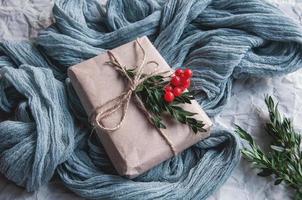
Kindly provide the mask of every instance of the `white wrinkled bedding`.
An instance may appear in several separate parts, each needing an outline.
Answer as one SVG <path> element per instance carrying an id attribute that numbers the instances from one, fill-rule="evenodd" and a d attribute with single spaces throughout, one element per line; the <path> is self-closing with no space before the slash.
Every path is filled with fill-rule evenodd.
<path id="1" fill-rule="evenodd" d="M 264 132 L 262 127 L 263 123 L 263 119 L 267 118 L 266 108 L 263 99 L 266 94 L 274 95 L 280 102 L 280 109 L 286 113 L 288 117 L 291 117 L 297 129 L 302 131 L 302 113 L 302 69 L 296 72 L 283 77 L 278 77 L 266 79 L 252 79 L 241 81 L 237 81 L 234 85 L 234 89 L 232 95 L 231 100 L 220 115 L 215 118 L 215 123 L 229 130 L 233 130 L 234 124 L 238 124 L 252 132 L 257 141 L 261 144 L 267 144 L 268 138 Z M 38 30 L 48 25 L 51 21 L 51 11 L 52 0 L 32 0 L 28 1 L 22 0 L 0 0 L 0 39 L 21 39 L 34 36 Z M 289 200 L 291 192 L 283 186 L 274 186 L 272 181 L 269 179 L 257 177 L 255 170 L 251 169 L 249 164 L 242 160 L 237 168 L 229 179 L 209 200 L 231 200 L 235 199 L 242 200 Z M 55 179 L 35 193 L 28 193 L 21 188 L 8 181 L 0 175 L 0 200 L 32 200 L 37 199 L 50 200 L 54 199 L 59 200 L 68 199 L 72 200 L 81 199 L 70 192 L 56 179 Z M 284 12 L 297 20 L 302 26 L 302 0 L 274 0 Z M 21 10 L 22 5 L 27 5 L 26 8 Z"/>

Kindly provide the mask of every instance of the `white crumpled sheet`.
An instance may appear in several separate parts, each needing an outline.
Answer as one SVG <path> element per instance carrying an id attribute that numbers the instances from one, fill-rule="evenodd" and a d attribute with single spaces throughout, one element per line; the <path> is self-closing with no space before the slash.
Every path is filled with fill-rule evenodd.
<path id="1" fill-rule="evenodd" d="M 235 82 L 231 100 L 222 112 L 214 120 L 215 124 L 221 126 L 230 131 L 234 130 L 234 124 L 238 124 L 252 133 L 257 141 L 265 147 L 268 145 L 269 138 L 263 130 L 264 120 L 268 118 L 266 107 L 263 100 L 266 94 L 273 95 L 280 101 L 280 108 L 287 116 L 292 118 L 297 130 L 302 131 L 302 70 L 301 70 L 285 76 L 265 79 L 252 79 L 239 81 Z M 242 200 L 289 200 L 292 192 L 282 185 L 274 186 L 273 182 L 271 178 L 263 178 L 256 176 L 257 171 L 252 169 L 246 161 L 242 160 L 232 175 L 227 181 L 209 200 L 231 200 L 235 199 Z M 2 6 L 8 4 L 14 5 L 10 9 L 18 8 L 11 14 L 18 16 L 17 11 L 21 8 L 19 4 L 11 4 L 10 0 L 0 0 L 0 26 L 12 27 L 4 32 L 0 28 L 0 40 L 4 38 L 8 39 L 21 38 L 35 35 L 37 30 L 48 25 L 51 20 L 47 20 L 38 22 L 37 19 L 49 19 L 52 0 L 45 4 L 45 1 L 39 0 L 32 0 L 27 2 L 34 3 L 30 7 L 35 10 L 35 13 L 21 12 L 24 18 L 12 17 L 7 16 L 8 22 L 1 17 L 8 14 Z M 66 189 L 56 178 L 47 185 L 32 193 L 28 193 L 23 189 L 6 180 L 3 176 L 0 175 L 0 200 L 38 200 L 69 199 L 71 200 L 82 199 Z M 274 0 L 286 14 L 294 18 L 302 25 L 302 0 Z M 19 32 L 21 31 L 13 27 L 20 23 L 22 30 L 24 26 L 25 34 Z M 21 0 L 14 0 L 14 2 L 24 2 Z"/>
<path id="2" fill-rule="evenodd" d="M 38 31 L 48 26 L 52 23 L 52 15 L 51 11 L 53 6 L 54 0 L 0 0 L 0 41 L 5 40 L 21 40 L 36 36 Z"/>

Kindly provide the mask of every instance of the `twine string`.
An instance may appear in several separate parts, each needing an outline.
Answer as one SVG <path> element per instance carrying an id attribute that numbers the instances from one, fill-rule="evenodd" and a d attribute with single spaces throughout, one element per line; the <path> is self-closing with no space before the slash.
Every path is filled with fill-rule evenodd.
<path id="1" fill-rule="evenodd" d="M 116 56 L 110 51 L 107 51 L 112 64 L 109 65 L 113 67 L 123 76 L 127 78 L 128 86 L 127 84 L 127 89 L 118 96 L 114 98 L 109 100 L 103 104 L 95 108 L 95 109 L 90 116 L 90 121 L 92 121 L 92 125 L 108 132 L 116 131 L 122 126 L 124 121 L 125 121 L 131 98 L 133 96 L 137 105 L 142 111 L 144 113 L 148 120 L 156 129 L 161 136 L 169 146 L 173 154 L 176 155 L 176 150 L 173 143 L 162 130 L 156 126 L 152 120 L 152 115 L 145 107 L 141 100 L 135 92 L 136 88 L 147 79 L 153 76 L 163 74 L 168 72 L 158 72 L 158 68 L 159 64 L 155 61 L 150 61 L 146 63 L 146 54 L 145 50 L 140 43 L 138 39 L 136 39 L 136 42 L 140 48 L 143 54 L 143 59 L 140 65 L 136 68 L 136 72 L 133 78 L 129 76 L 127 71 L 126 66 L 122 66 L 119 62 Z M 102 124 L 101 120 L 109 116 L 118 111 L 118 110 L 122 110 L 122 115 L 119 121 L 115 126 L 111 127 L 106 126 Z M 153 72 L 143 76 L 143 70 L 145 66 L 151 64 L 157 64 Z"/>

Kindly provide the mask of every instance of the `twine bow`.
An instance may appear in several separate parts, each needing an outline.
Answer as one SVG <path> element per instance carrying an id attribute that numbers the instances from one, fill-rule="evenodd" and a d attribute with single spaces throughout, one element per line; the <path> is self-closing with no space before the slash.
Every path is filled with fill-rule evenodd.
<path id="1" fill-rule="evenodd" d="M 150 61 L 146 63 L 146 54 L 145 50 L 140 43 L 138 39 L 136 39 L 136 42 L 142 51 L 143 55 L 143 60 L 139 66 L 136 69 L 135 75 L 132 78 L 128 75 L 126 67 L 121 65 L 118 60 L 111 51 L 108 51 L 108 54 L 111 61 L 110 66 L 114 67 L 122 76 L 127 78 L 128 85 L 125 91 L 118 96 L 110 100 L 99 106 L 94 110 L 90 116 L 90 121 L 92 121 L 93 126 L 101 128 L 103 130 L 111 132 L 117 130 L 121 127 L 123 123 L 126 118 L 126 116 L 131 98 L 133 96 L 138 106 L 143 112 L 146 116 L 149 122 L 154 126 L 165 141 L 169 146 L 173 154 L 176 155 L 176 151 L 174 146 L 171 140 L 166 136 L 164 132 L 153 123 L 152 119 L 152 115 L 145 107 L 142 101 L 135 92 L 136 88 L 147 79 L 155 75 L 166 73 L 167 72 L 158 72 L 158 66 L 159 64 L 155 61 Z M 113 127 L 107 127 L 102 124 L 101 120 L 111 115 L 121 109 L 122 111 L 122 115 L 119 122 Z M 143 76 L 143 70 L 145 66 L 152 63 L 157 65 L 152 73 Z"/>

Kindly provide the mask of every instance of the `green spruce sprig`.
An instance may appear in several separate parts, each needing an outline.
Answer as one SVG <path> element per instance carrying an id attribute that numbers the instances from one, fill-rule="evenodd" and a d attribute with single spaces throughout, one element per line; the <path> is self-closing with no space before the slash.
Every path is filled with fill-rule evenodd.
<path id="1" fill-rule="evenodd" d="M 243 157 L 252 163 L 254 167 L 259 169 L 262 171 L 257 175 L 264 177 L 272 175 L 275 179 L 275 186 L 283 182 L 295 190 L 296 192 L 294 199 L 298 200 L 302 200 L 302 158 L 301 141 L 302 136 L 294 130 L 291 119 L 282 117 L 278 109 L 278 104 L 275 104 L 271 96 L 267 96 L 265 100 L 269 113 L 270 121 L 266 125 L 265 130 L 273 139 L 270 146 L 271 152 L 266 153 L 256 144 L 251 135 L 237 125 L 236 132 L 243 140 L 248 142 L 250 148 L 244 148 L 241 150 Z"/>

